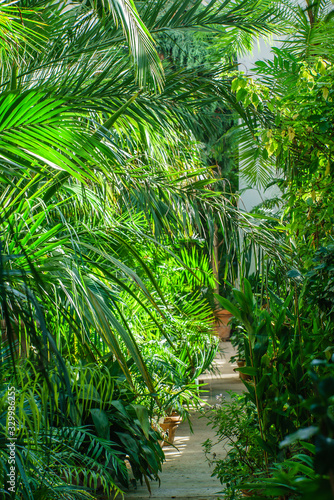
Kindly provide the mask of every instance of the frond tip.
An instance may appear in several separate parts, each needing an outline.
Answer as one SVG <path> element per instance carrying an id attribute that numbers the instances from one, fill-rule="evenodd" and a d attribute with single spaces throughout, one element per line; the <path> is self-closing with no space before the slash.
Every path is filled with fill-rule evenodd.
<path id="1" fill-rule="evenodd" d="M 149 75 L 152 75 L 157 90 L 161 91 L 164 84 L 164 76 L 161 62 L 155 47 L 155 43 L 153 38 L 140 17 L 133 0 L 103 0 L 105 9 L 109 10 L 112 14 L 116 23 L 120 21 L 129 45 L 136 69 L 136 76 L 138 85 L 142 88 L 146 86 Z"/>

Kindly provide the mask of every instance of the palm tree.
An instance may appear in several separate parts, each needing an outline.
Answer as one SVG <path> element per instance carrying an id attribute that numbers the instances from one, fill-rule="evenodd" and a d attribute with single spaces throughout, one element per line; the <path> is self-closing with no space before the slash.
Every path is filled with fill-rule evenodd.
<path id="1" fill-rule="evenodd" d="M 171 235 L 189 224 L 180 215 L 183 207 L 191 214 L 191 223 L 200 224 L 199 215 L 202 184 L 195 185 L 203 172 L 195 173 L 199 166 L 190 158 L 194 147 L 185 147 L 197 108 L 203 103 L 229 96 L 227 85 L 212 74 L 195 81 L 192 71 L 174 72 L 167 68 L 164 74 L 151 37 L 132 2 L 64 3 L 23 1 L 22 5 L 25 27 L 18 32 L 25 39 L 16 50 L 14 62 L 7 56 L 1 76 L 0 116 L 2 131 L 2 219 L 5 229 L 3 240 L 4 272 L 20 281 L 3 282 L 3 294 L 14 294 L 27 282 L 38 306 L 41 297 L 49 302 L 41 311 L 61 305 L 61 314 L 80 335 L 80 339 L 85 345 L 92 329 L 97 330 L 127 372 L 126 364 L 114 332 L 118 332 L 139 365 L 149 387 L 153 390 L 139 352 L 128 329 L 117 318 L 114 287 L 126 287 L 132 282 L 140 289 L 142 307 L 158 307 L 147 288 L 136 274 L 117 258 L 117 246 L 127 243 L 113 228 L 118 225 L 116 213 L 143 213 L 157 238 L 166 228 Z M 255 15 L 251 1 L 202 7 L 199 1 L 193 4 L 157 2 L 153 9 L 149 2 L 140 5 L 140 14 L 153 35 L 171 29 L 215 29 L 219 26 L 235 26 L 251 32 L 265 33 L 273 29 L 276 13 L 268 11 L 269 3 L 265 1 Z M 136 257 L 150 277 L 153 288 L 157 290 L 157 285 L 138 255 Z M 3 313 L 10 329 L 10 312 L 5 305 Z M 108 300 L 114 302 L 114 310 L 110 309 Z M 94 219 L 94 227 L 87 223 Z M 10 303 L 18 305 L 18 298 Z"/>

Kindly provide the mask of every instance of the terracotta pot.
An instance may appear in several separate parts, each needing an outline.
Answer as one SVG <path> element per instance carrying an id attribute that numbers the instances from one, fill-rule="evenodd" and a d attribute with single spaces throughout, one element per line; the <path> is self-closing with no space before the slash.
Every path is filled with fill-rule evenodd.
<path id="1" fill-rule="evenodd" d="M 249 490 L 241 490 L 241 494 L 242 493 L 244 497 L 250 497 L 255 493 L 253 493 Z"/>
<path id="2" fill-rule="evenodd" d="M 239 378 L 243 380 L 248 381 L 252 379 L 252 377 L 250 375 L 244 374 L 240 372 L 238 372 L 239 374 Z M 238 368 L 244 367 L 246 366 L 246 362 L 243 360 L 238 360 L 237 362 Z"/>
<path id="3" fill-rule="evenodd" d="M 172 415 L 165 417 L 164 421 L 160 426 L 167 435 L 167 437 L 163 443 L 163 447 L 164 446 L 172 445 L 174 442 L 176 430 L 182 419 L 181 418 L 176 412 L 173 412 Z"/>
<path id="4" fill-rule="evenodd" d="M 233 315 L 228 311 L 224 309 L 222 309 L 214 312 L 215 320 L 215 330 L 217 335 L 220 339 L 225 341 L 229 339 L 230 338 L 231 326 L 227 323 L 232 319 Z"/>

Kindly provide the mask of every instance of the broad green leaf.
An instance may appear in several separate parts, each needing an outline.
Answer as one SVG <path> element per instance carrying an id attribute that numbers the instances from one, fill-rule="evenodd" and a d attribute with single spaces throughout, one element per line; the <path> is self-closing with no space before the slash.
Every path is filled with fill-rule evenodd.
<path id="1" fill-rule="evenodd" d="M 110 426 L 108 417 L 104 410 L 103 410 L 97 408 L 89 410 L 91 415 L 97 432 L 100 437 L 107 440 L 110 440 Z"/>
<path id="2" fill-rule="evenodd" d="M 143 431 L 148 440 L 149 437 L 149 431 L 150 427 L 149 416 L 147 408 L 141 405 L 136 404 L 132 404 L 132 405 L 136 412 L 137 417 L 141 425 Z"/>

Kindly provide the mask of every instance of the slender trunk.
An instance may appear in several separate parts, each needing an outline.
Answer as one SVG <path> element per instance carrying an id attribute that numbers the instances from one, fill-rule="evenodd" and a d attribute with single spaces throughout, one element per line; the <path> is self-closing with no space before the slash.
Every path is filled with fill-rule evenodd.
<path id="1" fill-rule="evenodd" d="M 219 246 L 218 237 L 218 227 L 216 223 L 214 223 L 213 247 L 212 251 L 212 255 L 211 259 L 213 274 L 215 282 L 214 291 L 215 294 L 219 294 L 219 271 L 218 250 Z M 215 298 L 215 305 L 218 306 L 218 302 Z"/>
<path id="2" fill-rule="evenodd" d="M 334 497 L 334 474 L 333 469 L 330 469 L 329 473 L 330 483 L 332 493 L 333 499 Z"/>

